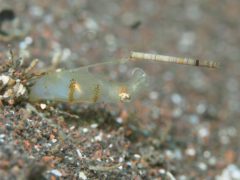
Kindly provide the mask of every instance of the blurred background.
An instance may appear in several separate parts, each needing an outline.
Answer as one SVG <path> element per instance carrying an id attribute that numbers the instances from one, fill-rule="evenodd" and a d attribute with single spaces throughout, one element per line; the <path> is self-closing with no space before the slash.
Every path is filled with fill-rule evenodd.
<path id="1" fill-rule="evenodd" d="M 170 0 L 166 1 L 162 0 L 68 0 L 51 1 L 47 0 L 0 0 L 0 10 L 11 8 L 15 13 L 19 28 L 25 34 L 22 38 L 0 43 L 1 52 L 8 51 L 9 45 L 28 61 L 34 58 L 41 59 L 38 68 L 45 68 L 51 64 L 54 56 L 59 55 L 61 60 L 59 67 L 69 69 L 91 64 L 112 60 L 117 60 L 129 56 L 131 51 L 138 51 L 155 53 L 180 57 L 187 57 L 213 60 L 221 63 L 221 67 L 216 70 L 161 63 L 142 63 L 129 65 L 130 67 L 141 66 L 149 76 L 150 81 L 147 89 L 135 100 L 129 105 L 118 105 L 114 108 L 108 107 L 110 111 L 120 110 L 120 115 L 115 119 L 138 125 L 135 126 L 145 135 L 129 145 L 133 152 L 142 155 L 149 153 L 148 165 L 143 165 L 145 169 L 145 175 L 127 176 L 133 178 L 141 178 L 145 177 L 160 178 L 163 169 L 170 172 L 178 179 L 240 179 L 240 163 L 239 154 L 240 143 L 239 139 L 240 97 L 239 89 L 240 71 L 240 53 L 239 49 L 240 43 L 240 0 L 186 0 L 182 1 Z M 4 23 L 1 28 L 6 30 L 13 25 Z M 125 73 L 127 68 L 121 65 L 121 72 Z M 110 74 L 114 74 L 116 70 L 110 68 Z"/>

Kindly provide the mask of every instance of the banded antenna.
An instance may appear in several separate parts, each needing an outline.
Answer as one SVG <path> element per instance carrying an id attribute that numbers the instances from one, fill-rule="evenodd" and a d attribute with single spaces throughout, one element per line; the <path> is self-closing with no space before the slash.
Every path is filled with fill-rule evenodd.
<path id="1" fill-rule="evenodd" d="M 175 63 L 178 64 L 189 65 L 203 67 L 211 68 L 215 69 L 219 67 L 219 65 L 217 62 L 205 60 L 201 61 L 197 59 L 185 58 L 183 58 L 168 56 L 156 54 L 145 53 L 139 52 L 131 52 L 130 56 L 130 60 L 149 60 L 161 62 Z"/>

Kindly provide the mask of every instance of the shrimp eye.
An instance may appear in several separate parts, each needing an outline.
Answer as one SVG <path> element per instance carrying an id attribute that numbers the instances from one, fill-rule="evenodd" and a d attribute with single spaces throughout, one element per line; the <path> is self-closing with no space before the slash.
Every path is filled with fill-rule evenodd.
<path id="1" fill-rule="evenodd" d="M 131 99 L 131 97 L 128 91 L 128 88 L 125 86 L 120 86 L 119 89 L 118 95 L 120 99 L 121 102 L 129 102 Z"/>

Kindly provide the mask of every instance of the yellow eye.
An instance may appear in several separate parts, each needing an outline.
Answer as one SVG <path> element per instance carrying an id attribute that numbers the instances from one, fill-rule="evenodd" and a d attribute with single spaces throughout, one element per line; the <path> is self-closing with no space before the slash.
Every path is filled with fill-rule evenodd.
<path id="1" fill-rule="evenodd" d="M 131 97 L 128 91 L 128 88 L 125 86 L 120 86 L 118 91 L 118 95 L 120 99 L 121 102 L 126 102 L 131 100 Z"/>

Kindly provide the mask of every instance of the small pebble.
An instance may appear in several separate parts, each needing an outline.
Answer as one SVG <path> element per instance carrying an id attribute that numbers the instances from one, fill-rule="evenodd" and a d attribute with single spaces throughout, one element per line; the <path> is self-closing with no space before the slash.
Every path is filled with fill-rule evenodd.
<path id="1" fill-rule="evenodd" d="M 2 139 L 7 135 L 4 134 L 0 134 L 0 139 Z"/>
<path id="2" fill-rule="evenodd" d="M 187 154 L 185 155 L 191 156 L 192 156 L 192 157 L 196 155 L 196 150 L 194 148 L 190 147 L 188 148 L 187 148 L 185 152 Z"/>
<path id="3" fill-rule="evenodd" d="M 78 148 L 76 151 L 78 155 L 79 158 L 82 158 L 83 157 L 82 154 Z"/>
<path id="4" fill-rule="evenodd" d="M 5 75 L 1 75 L 0 78 L 1 83 L 2 82 L 4 86 L 7 84 L 10 79 L 10 77 Z"/>
<path id="5" fill-rule="evenodd" d="M 240 170 L 235 164 L 231 164 L 227 166 L 222 172 L 222 174 L 216 177 L 216 180 L 239 180 L 240 178 Z"/>
<path id="6" fill-rule="evenodd" d="M 205 113 L 207 108 L 205 104 L 203 103 L 201 103 L 197 105 L 196 110 L 198 114 L 202 114 Z"/>
<path id="7" fill-rule="evenodd" d="M 119 166 L 118 169 L 122 170 L 123 168 L 123 166 Z"/>
<path id="8" fill-rule="evenodd" d="M 217 162 L 217 159 L 215 157 L 211 157 L 210 159 L 209 157 L 208 164 L 211 166 L 215 166 Z"/>
<path id="9" fill-rule="evenodd" d="M 177 160 L 181 160 L 182 158 L 182 153 L 180 149 L 175 149 L 174 152 L 174 158 Z"/>
<path id="10" fill-rule="evenodd" d="M 57 139 L 52 139 L 51 141 L 52 143 L 56 143 L 57 141 Z"/>
<path id="11" fill-rule="evenodd" d="M 74 130 L 75 128 L 75 126 L 71 126 L 70 129 L 70 130 Z"/>
<path id="12" fill-rule="evenodd" d="M 116 120 L 117 123 L 122 124 L 123 123 L 123 119 L 121 117 L 117 117 Z"/>
<path id="13" fill-rule="evenodd" d="M 159 169 L 159 173 L 161 174 L 165 174 L 166 172 L 166 170 L 164 169 Z"/>
<path id="14" fill-rule="evenodd" d="M 189 122 L 193 125 L 195 125 L 199 123 L 199 117 L 198 116 L 193 114 L 194 115 L 190 115 L 189 118 Z"/>
<path id="15" fill-rule="evenodd" d="M 108 139 L 112 137 L 111 133 L 110 135 L 109 133 L 107 136 Z"/>
<path id="16" fill-rule="evenodd" d="M 98 124 L 94 123 L 93 125 L 92 123 L 90 127 L 93 128 L 93 129 L 98 127 Z"/>
<path id="17" fill-rule="evenodd" d="M 0 144 L 4 143 L 5 134 L 0 134 Z"/>
<path id="18" fill-rule="evenodd" d="M 86 28 L 90 30 L 98 32 L 97 31 L 99 30 L 99 26 L 95 20 L 91 18 L 87 18 L 85 22 L 85 24 Z"/>
<path id="19" fill-rule="evenodd" d="M 124 161 L 124 158 L 123 157 L 119 157 L 119 160 L 118 160 L 120 163 Z"/>
<path id="20" fill-rule="evenodd" d="M 178 105 L 182 102 L 182 98 L 179 94 L 175 93 L 171 96 L 171 98 L 172 102 L 177 105 Z"/>
<path id="21" fill-rule="evenodd" d="M 80 171 L 79 174 L 79 179 L 86 180 L 87 180 L 87 177 L 84 172 Z"/>
<path id="22" fill-rule="evenodd" d="M 206 158 L 207 159 L 211 157 L 211 152 L 207 151 L 204 151 L 203 155 L 205 159 Z"/>
<path id="23" fill-rule="evenodd" d="M 113 146 L 113 144 L 109 144 L 108 148 L 112 148 Z"/>
<path id="24" fill-rule="evenodd" d="M 46 109 L 47 105 L 42 103 L 41 102 L 40 107 L 42 110 Z"/>
<path id="25" fill-rule="evenodd" d="M 152 100 L 157 100 L 159 97 L 159 95 L 157 91 L 151 91 L 149 94 L 149 98 Z"/>
<path id="26" fill-rule="evenodd" d="M 110 156 L 109 159 L 108 161 L 107 159 L 108 163 L 110 159 L 112 163 L 113 161 L 114 163 L 114 157 Z"/>
<path id="27" fill-rule="evenodd" d="M 84 128 L 82 129 L 83 133 L 85 133 L 89 132 L 89 129 L 88 128 Z"/>
<path id="28" fill-rule="evenodd" d="M 34 145 L 34 148 L 39 152 L 41 150 L 39 146 L 38 145 Z"/>
<path id="29" fill-rule="evenodd" d="M 100 133 L 98 134 L 100 135 L 95 136 L 94 139 L 96 141 L 102 141 L 102 135 L 104 134 Z"/>
<path id="30" fill-rule="evenodd" d="M 18 83 L 14 85 L 13 90 L 15 92 L 15 96 L 18 97 L 19 97 L 25 94 L 27 91 L 26 87 L 21 84 L 22 83 Z"/>
<path id="31" fill-rule="evenodd" d="M 128 167 L 132 167 L 132 162 L 129 161 L 126 163 Z"/>
<path id="32" fill-rule="evenodd" d="M 50 171 L 50 173 L 58 177 L 61 177 L 62 175 L 62 174 L 59 170 L 55 169 L 54 169 Z"/>
<path id="33" fill-rule="evenodd" d="M 33 5 L 35 6 L 30 6 L 30 10 L 29 10 L 31 15 L 37 17 L 43 17 L 44 11 L 40 6 L 37 6 Z"/>
<path id="34" fill-rule="evenodd" d="M 172 159 L 174 158 L 174 154 L 171 150 L 167 150 L 166 149 L 165 154 L 167 157 L 167 158 Z"/>
<path id="35" fill-rule="evenodd" d="M 199 162 L 197 166 L 198 166 L 199 170 L 204 171 L 208 170 L 207 169 L 207 165 L 205 163 L 201 162 Z"/>
<path id="36" fill-rule="evenodd" d="M 140 159 L 142 157 L 138 154 L 134 154 L 134 158 L 136 159 Z"/>
<path id="37" fill-rule="evenodd" d="M 208 137 L 210 133 L 209 132 L 208 128 L 204 127 L 201 127 L 198 131 L 198 137 L 202 139 Z"/>
<path id="38" fill-rule="evenodd" d="M 188 177 L 184 175 L 181 175 L 177 177 L 179 178 L 177 179 L 182 180 L 188 180 Z"/>

